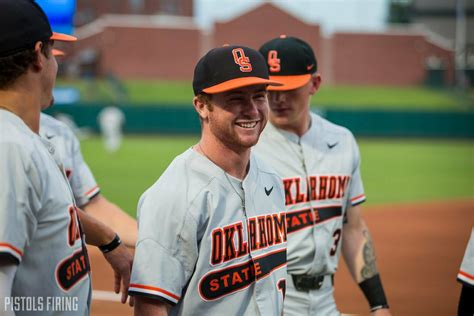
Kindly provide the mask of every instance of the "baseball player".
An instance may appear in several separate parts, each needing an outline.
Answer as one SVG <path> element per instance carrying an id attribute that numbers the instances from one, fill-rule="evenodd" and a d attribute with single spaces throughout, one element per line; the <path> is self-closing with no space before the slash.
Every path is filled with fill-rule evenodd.
<path id="1" fill-rule="evenodd" d="M 109 253 L 105 255 L 120 277 L 130 272 L 131 260 L 124 257 L 124 248 L 112 230 L 78 210 L 53 144 L 38 136 L 40 111 L 53 103 L 52 91 L 58 67 L 52 51 L 53 41 L 71 41 L 76 39 L 63 34 L 53 33 L 45 14 L 34 1 L 22 0 L 0 0 L 0 92 L 0 201 L 0 297 L 0 314 L 21 315 L 34 311 L 39 312 L 43 315 L 62 315 L 66 314 L 89 315 L 90 289 L 89 262 L 83 236 L 87 234 L 89 243 L 96 246 Z"/>
<path id="2" fill-rule="evenodd" d="M 266 124 L 268 107 L 266 86 L 275 82 L 268 80 L 268 73 L 264 59 L 257 51 L 243 46 L 226 46 L 210 50 L 197 64 L 194 73 L 193 87 L 195 95 L 194 105 L 202 124 L 202 135 L 198 144 L 176 157 L 156 183 L 144 193 L 140 200 L 138 210 L 139 233 L 132 274 L 132 281 L 129 292 L 135 296 L 135 315 L 277 315 L 282 313 L 286 271 L 286 235 L 284 213 L 284 197 L 281 182 L 274 172 L 251 154 L 250 148 L 257 143 L 260 134 Z"/>
<path id="3" fill-rule="evenodd" d="M 281 36 L 264 44 L 259 50 L 267 62 L 271 79 L 282 82 L 283 86 L 269 86 L 270 121 L 255 149 L 256 154 L 275 169 L 282 178 L 285 194 L 288 241 L 288 266 L 287 289 L 284 309 L 285 315 L 339 315 L 333 296 L 333 276 L 336 271 L 341 248 L 352 275 L 368 299 L 372 313 L 379 315 L 389 315 L 388 305 L 376 267 L 373 245 L 368 229 L 361 216 L 361 203 L 366 201 L 359 168 L 360 162 L 359 148 L 351 132 L 310 112 L 310 98 L 320 87 L 321 77 L 317 72 L 317 61 L 311 47 L 302 40 L 292 37 Z"/>
<path id="4" fill-rule="evenodd" d="M 462 284 L 462 287 L 460 299 L 458 307 L 458 316 L 470 316 L 474 315 L 474 229 L 472 229 L 470 237 L 460 269 L 457 276 L 457 280 Z"/>
<path id="5" fill-rule="evenodd" d="M 111 202 L 100 193 L 100 189 L 89 167 L 84 160 L 80 149 L 80 145 L 78 140 L 71 129 L 65 124 L 54 118 L 44 113 L 41 113 L 39 134 L 53 144 L 58 154 L 63 165 L 77 204 L 82 209 L 100 221 L 108 223 L 111 227 L 119 233 L 123 242 L 130 247 L 135 247 L 137 232 L 136 221 L 115 204 Z"/>
<path id="6" fill-rule="evenodd" d="M 98 119 L 103 139 L 105 149 L 110 153 L 116 152 L 120 148 L 122 140 L 122 128 L 125 121 L 125 117 L 122 111 L 118 108 L 114 106 L 109 106 L 100 111 Z"/>

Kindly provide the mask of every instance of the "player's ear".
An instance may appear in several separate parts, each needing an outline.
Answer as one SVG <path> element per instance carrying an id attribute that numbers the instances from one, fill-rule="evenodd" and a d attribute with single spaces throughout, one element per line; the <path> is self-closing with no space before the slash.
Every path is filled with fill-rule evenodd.
<path id="1" fill-rule="evenodd" d="M 202 121 L 206 121 L 208 117 L 209 109 L 209 108 L 205 102 L 200 98 L 197 96 L 196 95 L 193 99 L 193 104 L 201 120 Z"/>
<path id="2" fill-rule="evenodd" d="M 44 45 L 44 43 L 40 41 L 36 42 L 34 47 L 35 57 L 32 63 L 31 64 L 32 67 L 35 72 L 39 72 L 43 69 L 44 65 L 44 60 L 45 56 L 42 54 L 42 50 Z"/>
<path id="3" fill-rule="evenodd" d="M 319 89 L 320 85 L 322 81 L 321 75 L 318 73 L 316 73 L 312 75 L 310 81 L 311 81 L 310 94 L 312 95 L 316 93 Z"/>

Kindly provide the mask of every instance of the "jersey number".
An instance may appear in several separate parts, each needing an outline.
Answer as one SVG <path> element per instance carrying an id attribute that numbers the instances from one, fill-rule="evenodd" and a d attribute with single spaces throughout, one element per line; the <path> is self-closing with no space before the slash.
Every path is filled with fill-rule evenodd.
<path id="1" fill-rule="evenodd" d="M 333 246 L 332 246 L 330 251 L 330 255 L 333 256 L 336 254 L 338 245 L 340 241 L 341 237 L 341 229 L 338 229 L 334 231 L 333 236 Z"/>
<path id="2" fill-rule="evenodd" d="M 69 209 L 69 213 L 70 219 L 68 229 L 68 245 L 72 247 L 74 244 L 76 240 L 80 239 L 80 232 L 78 223 L 77 218 L 77 211 L 75 206 L 70 206 Z"/>
<path id="3" fill-rule="evenodd" d="M 284 300 L 286 293 L 286 279 L 282 279 L 278 281 L 277 285 L 278 291 L 279 289 L 282 293 L 283 297 Z"/>

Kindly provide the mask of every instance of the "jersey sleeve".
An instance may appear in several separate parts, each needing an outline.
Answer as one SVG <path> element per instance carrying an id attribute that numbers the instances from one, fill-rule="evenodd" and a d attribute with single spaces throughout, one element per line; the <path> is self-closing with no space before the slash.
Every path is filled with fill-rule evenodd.
<path id="1" fill-rule="evenodd" d="M 184 187 L 184 183 L 174 183 L 165 179 L 161 183 L 160 181 L 142 196 L 138 209 L 138 220 L 139 234 L 135 254 L 129 293 L 133 295 L 144 296 L 166 302 L 172 305 L 176 304 L 180 301 L 183 290 L 191 277 L 198 257 L 198 223 L 191 214 L 190 210 L 197 206 L 188 205 Z M 187 181 L 176 174 L 176 178 L 184 182 Z"/>
<path id="2" fill-rule="evenodd" d="M 37 168 L 31 157 L 20 145 L 12 143 L 2 143 L 0 153 L 0 173 L 2 177 L 0 184 L 0 254 L 13 257 L 17 262 L 21 262 L 23 254 L 37 228 L 37 211 L 41 206 L 41 179 Z"/>
<path id="3" fill-rule="evenodd" d="M 71 146 L 71 152 L 72 170 L 66 170 L 77 205 L 81 207 L 88 203 L 93 197 L 100 193 L 100 189 L 89 167 L 83 158 L 80 148 L 79 142 L 76 136 L 71 131 L 68 136 Z"/>
<path id="4" fill-rule="evenodd" d="M 355 206 L 364 202 L 365 202 L 366 198 L 362 181 L 360 170 L 360 163 L 361 161 L 359 148 L 355 139 L 351 133 L 351 139 L 353 147 L 353 154 L 354 159 L 353 164 L 353 169 L 349 186 L 348 196 L 350 200 L 350 205 Z"/>
<path id="5" fill-rule="evenodd" d="M 474 229 L 473 229 L 465 252 L 461 266 L 457 275 L 457 280 L 462 283 L 468 286 L 474 287 Z"/>

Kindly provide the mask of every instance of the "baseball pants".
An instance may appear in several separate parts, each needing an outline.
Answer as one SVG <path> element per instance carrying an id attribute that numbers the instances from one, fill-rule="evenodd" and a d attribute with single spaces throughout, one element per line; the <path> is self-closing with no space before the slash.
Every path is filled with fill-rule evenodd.
<path id="1" fill-rule="evenodd" d="M 299 291 L 295 288 L 291 275 L 287 275 L 286 282 L 286 294 L 284 304 L 284 316 L 301 316 L 305 315 L 318 316 L 337 316 L 341 315 L 336 306 L 333 294 L 334 290 L 333 284 L 330 276 L 326 276 L 320 289 L 316 290 L 303 291 Z"/>

